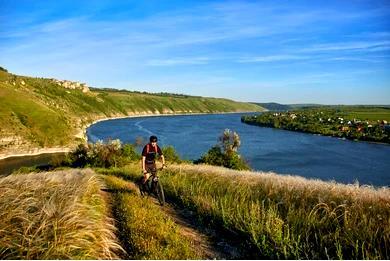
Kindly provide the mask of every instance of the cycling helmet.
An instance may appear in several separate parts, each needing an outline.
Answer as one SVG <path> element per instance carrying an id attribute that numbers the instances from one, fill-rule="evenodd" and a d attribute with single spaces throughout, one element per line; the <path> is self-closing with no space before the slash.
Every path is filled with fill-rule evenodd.
<path id="1" fill-rule="evenodd" d="M 157 142 L 157 140 L 158 140 L 156 136 L 155 137 L 154 135 L 150 136 L 150 140 L 149 138 L 150 142 Z"/>

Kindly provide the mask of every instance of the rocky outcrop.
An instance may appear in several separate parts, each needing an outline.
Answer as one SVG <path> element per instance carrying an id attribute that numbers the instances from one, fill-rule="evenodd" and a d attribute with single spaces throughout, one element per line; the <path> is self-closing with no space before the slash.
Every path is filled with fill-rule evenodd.
<path id="1" fill-rule="evenodd" d="M 86 93 L 90 91 L 88 86 L 84 83 L 77 82 L 66 80 L 61 80 L 53 79 L 54 82 L 59 85 L 67 89 L 77 90 L 82 90 L 83 93 Z"/>

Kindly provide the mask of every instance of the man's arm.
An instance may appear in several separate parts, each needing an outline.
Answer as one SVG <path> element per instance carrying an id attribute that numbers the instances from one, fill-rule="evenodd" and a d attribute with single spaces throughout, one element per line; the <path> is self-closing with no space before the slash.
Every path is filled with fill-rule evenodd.
<path id="1" fill-rule="evenodd" d="M 165 160 L 164 156 L 160 147 L 158 145 L 157 149 L 157 153 L 159 154 L 162 164 L 162 168 L 164 168 L 165 164 Z"/>
<path id="2" fill-rule="evenodd" d="M 145 163 L 146 157 L 144 156 L 142 156 L 142 170 L 144 174 L 146 171 Z"/>
<path id="3" fill-rule="evenodd" d="M 162 165 L 163 169 L 165 165 L 165 160 L 164 155 L 161 155 L 162 164 L 163 166 Z"/>

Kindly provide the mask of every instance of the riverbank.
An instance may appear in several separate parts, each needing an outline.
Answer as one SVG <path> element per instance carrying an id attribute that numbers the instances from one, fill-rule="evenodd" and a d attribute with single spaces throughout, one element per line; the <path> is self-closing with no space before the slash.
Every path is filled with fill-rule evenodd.
<path id="1" fill-rule="evenodd" d="M 39 148 L 31 150 L 26 152 L 26 151 L 19 153 L 8 153 L 0 154 L 0 160 L 2 160 L 14 157 L 34 156 L 40 155 L 43 154 L 65 153 L 69 152 L 72 148 L 70 147 L 58 147 L 54 148 L 43 148 L 39 149 Z"/>
<path id="2" fill-rule="evenodd" d="M 228 114 L 243 113 L 247 113 L 247 111 L 243 111 L 239 112 L 229 112 L 207 113 L 168 113 L 164 114 L 156 113 L 151 113 L 147 114 L 143 113 L 137 113 L 130 115 L 125 116 L 105 117 L 99 118 L 77 129 L 75 136 L 86 143 L 88 142 L 87 129 L 94 124 L 105 121 L 113 120 L 130 118 L 153 117 L 183 116 L 207 115 Z M 66 153 L 75 148 L 74 144 L 69 146 L 48 148 L 34 148 L 27 151 L 21 151 L 20 153 L 14 152 L 4 153 L 0 153 L 0 160 L 2 160 L 13 157 L 33 156 L 38 155 L 52 153 Z"/>

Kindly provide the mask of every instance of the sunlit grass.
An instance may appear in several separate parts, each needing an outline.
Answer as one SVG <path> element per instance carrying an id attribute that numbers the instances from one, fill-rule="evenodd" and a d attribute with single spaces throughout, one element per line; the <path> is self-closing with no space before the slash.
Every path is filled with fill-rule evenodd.
<path id="1" fill-rule="evenodd" d="M 23 175 L 13 175 L 0 179 L 0 259 L 116 259 L 121 247 L 116 243 L 113 222 L 107 215 L 109 211 L 100 191 L 102 183 L 91 170 L 69 170 L 49 173 L 35 173 Z"/>
<path id="2" fill-rule="evenodd" d="M 237 171 L 211 166 L 182 164 L 169 166 L 168 170 L 160 172 L 160 179 L 170 202 L 192 209 L 201 223 L 206 226 L 211 226 L 219 232 L 230 231 L 243 243 L 242 256 L 247 258 L 300 259 L 389 259 L 390 217 L 390 190 L 386 188 L 376 188 L 355 184 L 347 185 L 269 173 Z M 0 259 L 114 259 L 118 256 L 139 259 L 200 259 L 201 255 L 187 238 L 180 233 L 179 229 L 158 204 L 149 198 L 143 198 L 138 195 L 136 185 L 127 181 L 139 179 L 139 163 L 124 168 L 98 169 L 107 186 L 90 170 L 71 170 L 46 173 L 19 174 L 0 179 Z M 124 256 L 115 240 L 113 222 L 108 216 L 107 196 L 112 204 L 112 209 L 118 230 L 117 235 L 129 256 Z M 103 186 L 107 192 L 100 191 Z"/>
<path id="3" fill-rule="evenodd" d="M 112 193 L 114 205 L 113 206 L 114 215 L 117 221 L 119 237 L 131 259 L 199 259 L 200 255 L 195 251 L 189 240 L 181 235 L 177 226 L 162 210 L 159 206 L 149 198 L 141 198 L 137 193 L 137 188 L 131 183 L 129 183 L 122 179 L 114 176 L 106 176 L 105 179 L 109 189 Z"/>
<path id="4" fill-rule="evenodd" d="M 258 258 L 319 259 L 390 259 L 390 190 L 386 188 L 373 188 L 356 184 L 346 185 L 316 180 L 310 180 L 300 177 L 288 176 L 265 173 L 240 172 L 218 167 L 185 165 L 172 166 L 160 175 L 167 197 L 184 207 L 188 207 L 194 210 L 205 224 L 211 224 L 216 228 L 235 232 L 245 241 L 248 249 L 248 256 L 254 256 Z M 139 165 L 134 165 L 122 170 L 112 170 L 113 174 L 134 180 L 139 178 Z"/>

